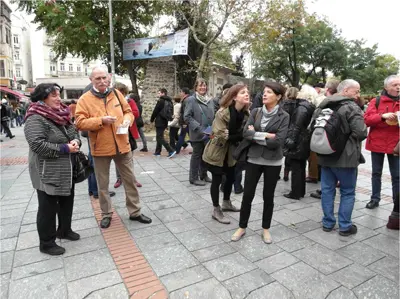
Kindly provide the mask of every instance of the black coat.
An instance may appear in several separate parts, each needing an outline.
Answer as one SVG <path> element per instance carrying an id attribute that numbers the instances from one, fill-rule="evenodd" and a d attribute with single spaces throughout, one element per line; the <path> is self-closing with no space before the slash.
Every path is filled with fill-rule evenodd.
<path id="1" fill-rule="evenodd" d="M 289 128 L 285 142 L 284 149 L 284 155 L 292 159 L 301 160 L 307 160 L 309 156 L 310 152 L 310 133 L 307 128 L 311 120 L 313 113 L 315 109 L 315 106 L 306 100 L 298 99 L 295 100 L 296 106 L 290 120 Z"/>
<path id="2" fill-rule="evenodd" d="M 160 112 L 163 111 L 165 101 L 170 101 L 172 104 L 172 100 L 170 97 L 166 96 L 161 96 L 158 101 L 155 107 L 151 116 L 151 122 L 154 122 L 155 120 L 155 127 L 160 127 L 167 128 L 168 126 L 168 120 L 161 115 Z"/>

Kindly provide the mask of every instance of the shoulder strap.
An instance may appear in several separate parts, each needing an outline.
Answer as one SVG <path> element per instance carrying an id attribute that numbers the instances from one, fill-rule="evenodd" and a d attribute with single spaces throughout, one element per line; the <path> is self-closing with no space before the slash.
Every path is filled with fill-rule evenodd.
<path id="1" fill-rule="evenodd" d="M 117 92 L 116 92 L 114 88 L 113 91 L 115 95 L 117 98 L 122 110 L 123 110 L 122 107 L 122 105 L 118 96 Z"/>
<path id="2" fill-rule="evenodd" d="M 379 96 L 377 96 L 376 99 L 375 105 L 376 109 L 378 109 L 380 102 L 381 97 Z"/>
<path id="3" fill-rule="evenodd" d="M 72 140 L 65 131 L 64 127 L 62 128 L 56 124 L 54 123 L 55 125 L 62 133 L 67 139 L 69 142 Z"/>

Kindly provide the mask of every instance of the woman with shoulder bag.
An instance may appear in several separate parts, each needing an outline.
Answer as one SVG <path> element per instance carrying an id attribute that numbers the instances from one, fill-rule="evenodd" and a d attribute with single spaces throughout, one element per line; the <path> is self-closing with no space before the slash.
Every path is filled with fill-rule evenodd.
<path id="1" fill-rule="evenodd" d="M 246 170 L 243 196 L 240 214 L 239 229 L 232 235 L 231 241 L 239 241 L 245 234 L 251 211 L 251 207 L 255 194 L 256 188 L 262 174 L 264 175 L 263 199 L 264 205 L 262 223 L 263 232 L 262 239 L 267 244 L 273 243 L 271 237 L 269 230 L 272 218 L 274 205 L 274 194 L 277 183 L 283 162 L 283 146 L 288 129 L 289 121 L 289 115 L 279 106 L 280 100 L 285 96 L 285 89 L 281 84 L 274 82 L 268 82 L 265 86 L 263 96 L 263 107 L 259 108 L 253 110 L 244 128 L 244 138 L 253 142 L 250 146 L 247 154 L 248 162 Z"/>
<path id="2" fill-rule="evenodd" d="M 178 134 L 180 126 L 179 123 L 181 107 L 181 99 L 179 95 L 173 98 L 173 99 L 175 103 L 173 109 L 173 120 L 168 122 L 169 132 L 169 137 L 170 145 L 175 151 L 176 147 L 176 143 L 178 140 Z"/>
<path id="3" fill-rule="evenodd" d="M 74 241 L 80 239 L 79 234 L 73 232 L 71 227 L 74 199 L 73 169 L 75 158 L 73 154 L 78 152 L 81 145 L 79 135 L 71 121 L 69 108 L 61 103 L 60 95 L 61 89 L 59 85 L 52 83 L 42 83 L 37 86 L 31 96 L 32 103 L 26 114 L 24 131 L 26 139 L 29 145 L 29 167 L 32 184 L 37 191 L 39 204 L 37 218 L 37 227 L 40 243 L 39 251 L 52 255 L 62 255 L 66 250 L 55 243 L 56 237 Z M 58 228 L 56 231 L 56 213 L 58 217 Z"/>
<path id="4" fill-rule="evenodd" d="M 212 218 L 221 223 L 228 224 L 231 222 L 224 215 L 222 211 L 228 211 L 239 212 L 240 210 L 232 204 L 230 197 L 235 178 L 235 168 L 236 162 L 233 157 L 233 153 L 238 144 L 243 138 L 243 128 L 248 118 L 249 96 L 247 86 L 241 84 L 237 84 L 230 88 L 226 95 L 222 99 L 220 103 L 221 108 L 217 111 L 212 126 L 212 131 L 210 139 L 205 148 L 203 155 L 203 161 L 207 163 L 208 169 L 212 174 L 212 181 L 210 190 L 214 208 Z M 224 194 L 222 208 L 222 210 L 219 204 L 219 189 L 224 174 L 226 178 L 223 191 Z"/>

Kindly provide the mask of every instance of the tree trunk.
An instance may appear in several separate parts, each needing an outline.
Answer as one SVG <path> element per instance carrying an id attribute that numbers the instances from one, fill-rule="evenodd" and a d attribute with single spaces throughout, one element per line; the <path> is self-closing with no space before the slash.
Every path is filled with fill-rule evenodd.
<path id="1" fill-rule="evenodd" d="M 135 68 L 134 62 L 133 61 L 129 61 L 131 62 L 128 62 L 128 66 L 127 67 L 128 71 L 132 86 L 132 93 L 140 98 L 137 82 L 137 78 Z"/>
<path id="2" fill-rule="evenodd" d="M 325 68 L 322 68 L 321 74 L 322 74 L 323 83 L 326 84 L 327 75 L 326 72 Z"/>
<path id="3" fill-rule="evenodd" d="M 204 46 L 200 61 L 199 66 L 197 72 L 197 78 L 204 78 L 206 63 L 208 55 L 208 49 L 205 47 Z"/>

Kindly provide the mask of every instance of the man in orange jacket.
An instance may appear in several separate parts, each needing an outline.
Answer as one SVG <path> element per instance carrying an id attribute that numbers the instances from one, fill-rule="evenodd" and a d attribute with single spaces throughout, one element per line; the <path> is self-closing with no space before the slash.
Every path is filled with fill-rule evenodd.
<path id="1" fill-rule="evenodd" d="M 133 168 L 131 167 L 133 158 L 128 136 L 128 127 L 133 124 L 134 118 L 130 106 L 119 91 L 108 88 L 108 75 L 106 70 L 101 67 L 95 67 L 92 71 L 90 78 L 93 86 L 90 90 L 82 95 L 77 104 L 75 116 L 76 116 L 76 125 L 79 130 L 84 130 L 89 131 L 89 136 L 91 152 L 94 159 L 94 165 L 99 191 L 99 197 L 102 214 L 101 228 L 107 228 L 111 225 L 112 211 L 112 207 L 108 189 L 109 183 L 109 173 L 111 160 L 113 160 L 120 172 L 122 181 L 125 187 L 126 199 L 126 204 L 129 214 L 131 220 L 143 223 L 150 223 L 153 221 L 141 213 L 138 191 L 134 181 Z"/>

